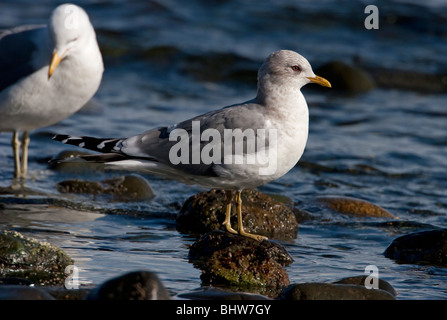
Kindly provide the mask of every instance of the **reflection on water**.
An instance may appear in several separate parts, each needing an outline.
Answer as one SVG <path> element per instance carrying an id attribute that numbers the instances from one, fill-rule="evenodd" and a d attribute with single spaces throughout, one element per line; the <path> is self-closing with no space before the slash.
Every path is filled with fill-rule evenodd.
<path id="1" fill-rule="evenodd" d="M 110 137 L 134 135 L 155 126 L 172 124 L 188 117 L 252 98 L 255 93 L 256 70 L 267 54 L 279 49 L 293 49 L 305 55 L 314 67 L 336 60 L 362 65 L 371 70 L 383 68 L 421 72 L 413 81 L 423 81 L 423 74 L 445 73 L 447 44 L 445 40 L 447 8 L 442 1 L 430 1 L 419 5 L 407 0 L 380 4 L 380 30 L 364 30 L 364 3 L 360 1 L 299 2 L 286 0 L 256 2 L 235 0 L 222 2 L 172 1 L 131 1 L 79 2 L 89 13 L 96 28 L 106 68 L 101 86 L 93 102 L 81 112 L 58 124 L 32 133 L 30 149 L 30 178 L 25 185 L 38 193 L 24 197 L 7 194 L 0 197 L 0 222 L 3 228 L 12 229 L 62 247 L 74 258 L 83 284 L 96 284 L 124 272 L 139 269 L 155 270 L 173 293 L 183 293 L 200 286 L 200 272 L 187 262 L 188 247 L 195 239 L 175 231 L 175 216 L 183 202 L 201 189 L 145 175 L 156 192 L 156 199 L 140 203 L 115 203 L 99 197 L 59 195 L 56 186 L 59 181 L 76 178 L 93 179 L 88 175 L 64 173 L 50 170 L 46 162 L 67 147 L 50 140 L 53 133 Z M 259 189 L 266 192 L 286 195 L 298 205 L 321 195 L 349 196 L 371 201 L 399 217 L 399 221 L 338 219 L 327 222 L 309 222 L 300 226 L 297 239 L 283 244 L 295 260 L 287 269 L 292 283 L 321 281 L 332 282 L 346 276 L 363 275 L 366 265 L 377 265 L 381 277 L 391 283 L 399 292 L 398 299 L 431 299 L 447 297 L 446 273 L 444 269 L 427 266 L 399 265 L 381 255 L 394 238 L 405 233 L 446 226 L 447 184 L 445 165 L 447 157 L 446 94 L 395 88 L 376 88 L 363 94 L 349 95 L 333 90 L 324 92 L 309 86 L 303 89 L 310 108 L 310 132 L 308 144 L 300 165 L 279 180 Z M 26 23 L 43 23 L 56 1 L 38 2 L 4 0 L 0 6 L 0 28 Z M 10 186 L 13 169 L 9 133 L 0 133 L 0 186 Z M 98 172 L 94 178 L 100 180 L 118 173 Z M 64 199 L 70 204 L 47 202 L 48 198 Z"/>

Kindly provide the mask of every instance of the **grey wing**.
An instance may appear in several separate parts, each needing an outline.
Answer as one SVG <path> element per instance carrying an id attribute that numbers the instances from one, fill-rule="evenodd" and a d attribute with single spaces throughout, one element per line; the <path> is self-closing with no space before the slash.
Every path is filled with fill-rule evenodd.
<path id="1" fill-rule="evenodd" d="M 216 165 L 221 165 L 224 161 L 224 147 L 225 129 L 239 129 L 243 132 L 247 129 L 253 129 L 255 133 L 257 128 L 263 128 L 265 123 L 262 111 L 262 106 L 252 103 L 232 106 L 205 114 L 180 123 L 170 127 L 164 127 L 148 131 L 142 134 L 123 140 L 120 151 L 128 156 L 142 159 L 146 158 L 163 164 L 193 175 L 217 176 L 219 174 L 214 170 Z M 208 156 L 208 161 L 200 156 L 202 155 Z M 207 152 L 202 152 L 207 145 Z M 218 153 L 213 156 L 213 151 Z M 248 149 L 244 148 L 244 152 Z"/>
<path id="2" fill-rule="evenodd" d="M 27 27 L 19 28 L 6 31 L 0 34 L 0 91 L 19 81 L 22 78 L 36 71 L 36 67 L 32 65 L 32 61 L 33 55 L 37 49 L 36 45 L 33 41 L 39 32 L 41 32 L 42 26 Z"/>

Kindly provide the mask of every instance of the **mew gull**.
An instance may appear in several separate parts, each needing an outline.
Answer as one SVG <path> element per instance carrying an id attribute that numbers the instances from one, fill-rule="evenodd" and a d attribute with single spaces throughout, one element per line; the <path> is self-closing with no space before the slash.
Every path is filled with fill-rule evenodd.
<path id="1" fill-rule="evenodd" d="M 15 169 L 14 174 L 15 178 L 25 178 L 27 170 L 29 137 L 29 131 L 54 124 L 68 117 L 77 111 L 91 99 L 99 87 L 104 69 L 102 58 L 97 42 L 95 32 L 87 14 L 82 8 L 72 4 L 63 4 L 54 9 L 49 20 L 48 26 L 23 26 L 4 31 L 0 35 L 0 132 L 5 131 L 13 132 L 12 143 Z M 22 148 L 22 157 L 21 162 L 19 152 L 20 144 Z M 19 141 L 19 134 L 23 130 L 22 142 Z"/>
<path id="2" fill-rule="evenodd" d="M 243 229 L 241 209 L 242 204 L 241 191 L 246 188 L 254 188 L 272 181 L 284 175 L 297 163 L 304 151 L 308 135 L 308 109 L 306 101 L 300 90 L 305 85 L 311 82 L 330 87 L 330 83 L 325 79 L 315 75 L 308 61 L 296 52 L 287 50 L 281 50 L 271 54 L 259 69 L 257 96 L 252 100 L 207 113 L 171 126 L 156 128 L 128 138 L 100 138 L 57 135 L 52 139 L 103 153 L 104 154 L 81 156 L 84 160 L 104 163 L 110 168 L 132 170 L 156 174 L 188 184 L 196 184 L 200 186 L 225 190 L 227 197 L 226 216 L 223 223 L 228 231 L 258 240 L 267 239 L 262 236 L 248 233 Z M 230 225 L 231 207 L 234 197 L 237 205 L 237 231 Z"/>

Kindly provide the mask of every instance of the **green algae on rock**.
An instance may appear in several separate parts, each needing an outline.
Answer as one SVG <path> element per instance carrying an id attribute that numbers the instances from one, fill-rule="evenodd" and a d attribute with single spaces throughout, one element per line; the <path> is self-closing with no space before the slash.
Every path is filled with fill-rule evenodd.
<path id="1" fill-rule="evenodd" d="M 203 236 L 191 246 L 189 254 L 190 261 L 197 267 L 202 270 L 201 280 L 203 284 L 221 285 L 246 289 L 251 292 L 260 293 L 270 295 L 263 290 L 256 290 L 260 288 L 276 290 L 287 286 L 290 282 L 284 266 L 289 265 L 293 260 L 284 248 L 278 244 L 267 240 L 259 241 L 225 232 L 221 231 L 214 231 Z"/>
<path id="2" fill-rule="evenodd" d="M 67 266 L 73 264 L 73 260 L 61 249 L 54 246 L 48 243 L 38 241 L 34 239 L 25 237 L 20 233 L 12 231 L 0 231 L 0 277 L 19 277 L 28 279 L 36 284 L 49 285 L 63 284 L 66 278 L 65 269 Z"/>

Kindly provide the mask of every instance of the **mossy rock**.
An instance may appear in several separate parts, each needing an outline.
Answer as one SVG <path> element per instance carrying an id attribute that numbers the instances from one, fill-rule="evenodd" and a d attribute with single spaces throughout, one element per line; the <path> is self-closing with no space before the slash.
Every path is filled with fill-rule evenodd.
<path id="1" fill-rule="evenodd" d="M 206 234 L 191 246 L 189 254 L 190 261 L 198 268 L 202 270 L 201 280 L 203 284 L 209 285 L 211 284 L 216 285 L 233 286 L 239 288 L 282 288 L 290 283 L 287 273 L 283 267 L 289 265 L 293 260 L 284 248 L 278 244 L 267 240 L 259 241 L 222 231 L 215 231 Z"/>
<path id="2" fill-rule="evenodd" d="M 48 243 L 38 241 L 34 239 L 28 238 L 17 232 L 9 231 L 0 231 L 0 277 L 16 277 L 25 278 L 37 284 L 50 285 L 63 284 L 66 278 L 65 269 L 67 266 L 73 264 L 73 260 L 61 249 L 54 246 Z"/>

